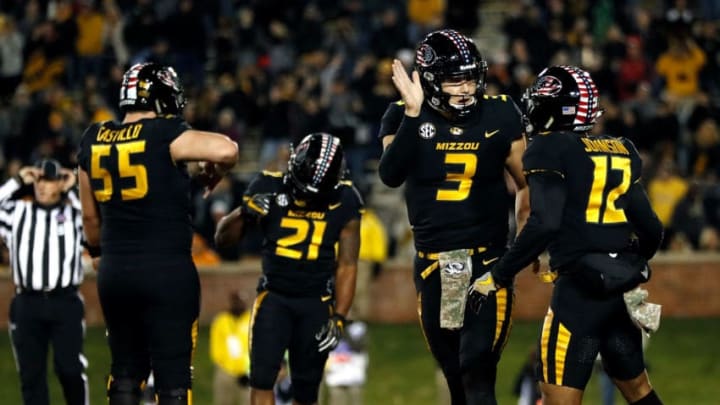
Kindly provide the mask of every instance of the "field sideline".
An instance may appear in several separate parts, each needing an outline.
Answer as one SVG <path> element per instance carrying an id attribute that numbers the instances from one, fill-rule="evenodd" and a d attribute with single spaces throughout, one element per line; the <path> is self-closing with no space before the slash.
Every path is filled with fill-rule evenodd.
<path id="1" fill-rule="evenodd" d="M 720 345 L 720 319 L 665 319 L 658 334 L 651 339 L 647 351 L 651 379 L 666 404 L 712 405 L 720 403 Z M 433 362 L 426 349 L 418 326 L 414 324 L 402 325 L 372 324 L 370 328 L 370 367 L 366 392 L 366 405 L 437 404 Z M 516 400 L 511 392 L 514 379 L 535 339 L 539 328 L 539 322 L 516 322 L 499 368 L 497 389 L 499 404 L 515 404 Z M 92 327 L 88 332 L 85 351 L 91 365 L 88 370 L 92 404 L 104 404 L 104 377 L 109 367 L 109 354 L 104 341 L 104 330 Z M 0 405 L 21 405 L 19 384 L 7 332 L 0 335 Z M 211 404 L 212 367 L 208 355 L 208 328 L 201 328 L 195 362 L 194 404 L 199 405 Z M 586 393 L 585 404 L 600 404 L 597 381 L 593 378 Z M 65 403 L 55 377 L 51 374 L 51 404 Z M 625 403 L 618 395 L 618 404 Z"/>

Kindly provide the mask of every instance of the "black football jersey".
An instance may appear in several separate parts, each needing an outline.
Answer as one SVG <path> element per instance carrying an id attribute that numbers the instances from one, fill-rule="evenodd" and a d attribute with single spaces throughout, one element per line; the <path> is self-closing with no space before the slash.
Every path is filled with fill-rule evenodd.
<path id="1" fill-rule="evenodd" d="M 336 244 L 339 240 L 341 231 L 349 221 L 360 217 L 363 206 L 362 200 L 358 192 L 350 182 L 342 182 L 336 196 L 328 206 L 321 210 L 308 210 L 293 201 L 283 183 L 283 173 L 264 171 L 256 176 L 246 190 L 245 199 L 260 193 L 273 193 L 270 212 L 262 218 L 259 225 L 264 236 L 262 252 L 263 282 L 262 288 L 291 295 L 304 296 L 331 292 L 336 266 Z"/>
<path id="2" fill-rule="evenodd" d="M 190 126 L 179 117 L 164 117 L 152 119 L 144 119 L 133 123 L 123 124 L 112 121 L 94 124 L 87 129 L 83 135 L 78 156 L 79 166 L 89 174 L 93 194 L 98 203 L 102 219 L 101 242 L 103 254 L 191 253 L 192 230 L 190 216 L 190 180 L 185 163 L 172 161 L 169 144 Z"/>
<path id="3" fill-rule="evenodd" d="M 414 234 L 415 245 L 418 250 L 434 252 L 462 248 L 493 245 L 506 246 L 508 233 L 508 209 L 512 205 L 504 179 L 505 162 L 509 154 L 512 142 L 521 138 L 523 133 L 520 111 L 510 97 L 502 95 L 481 98 L 479 107 L 462 123 L 450 122 L 424 103 L 419 118 L 417 151 L 405 183 L 405 195 L 409 218 Z M 379 134 L 379 138 L 396 133 L 404 117 L 404 103 L 398 102 L 390 105 L 383 117 Z"/>
<path id="4" fill-rule="evenodd" d="M 567 197 L 564 209 L 561 228 L 558 235 L 548 246 L 552 268 L 558 268 L 585 253 L 596 251 L 603 252 L 617 252 L 628 246 L 633 228 L 627 219 L 623 207 L 623 197 L 633 183 L 639 180 L 643 164 L 634 145 L 629 139 L 606 136 L 582 136 L 572 132 L 552 132 L 534 136 L 523 158 L 525 174 L 531 176 L 536 173 L 549 172 L 562 176 L 567 187 Z"/>

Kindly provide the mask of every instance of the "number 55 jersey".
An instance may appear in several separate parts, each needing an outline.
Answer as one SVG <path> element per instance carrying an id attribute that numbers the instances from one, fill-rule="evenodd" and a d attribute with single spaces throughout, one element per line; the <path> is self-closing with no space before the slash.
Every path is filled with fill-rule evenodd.
<path id="1" fill-rule="evenodd" d="M 91 125 L 83 134 L 78 155 L 79 166 L 90 176 L 92 191 L 99 207 L 102 220 L 101 243 L 103 254 L 190 254 L 192 235 L 190 212 L 190 178 L 183 162 L 173 162 L 169 147 L 170 143 L 191 127 L 180 117 L 169 116 L 142 120 L 125 124 L 110 121 Z"/>
<path id="2" fill-rule="evenodd" d="M 264 238 L 262 246 L 262 265 L 263 273 L 258 290 L 267 290 L 289 296 L 332 296 L 334 291 L 333 285 L 336 266 L 336 247 L 343 229 L 351 220 L 360 218 L 363 208 L 363 202 L 357 190 L 350 181 L 341 181 L 330 199 L 320 204 L 308 205 L 302 201 L 293 201 L 287 186 L 283 183 L 283 174 L 279 172 L 262 171 L 249 185 L 244 198 L 250 198 L 255 194 L 271 193 L 272 197 L 269 213 L 260 219 L 259 225 Z"/>

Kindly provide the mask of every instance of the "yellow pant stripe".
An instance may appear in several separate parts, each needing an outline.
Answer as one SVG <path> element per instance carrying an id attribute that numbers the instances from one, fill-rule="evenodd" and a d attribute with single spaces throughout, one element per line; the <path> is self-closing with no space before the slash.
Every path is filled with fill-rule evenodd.
<path id="1" fill-rule="evenodd" d="M 422 293 L 420 292 L 417 297 L 417 307 L 418 319 L 420 324 L 420 328 L 424 338 L 428 351 L 430 351 L 430 347 L 429 342 L 426 335 L 422 318 Z"/>
<path id="2" fill-rule="evenodd" d="M 257 312 L 262 302 L 268 294 L 268 291 L 264 291 L 259 293 L 255 300 L 253 304 L 249 329 L 249 337 L 248 335 L 249 343 L 249 348 L 251 351 L 252 345 L 252 334 L 254 323 L 256 318 Z"/>
<path id="3" fill-rule="evenodd" d="M 190 388 L 187 392 L 187 401 L 188 399 L 187 405 L 192 405 L 193 402 L 192 397 L 192 391 Z"/>
<path id="4" fill-rule="evenodd" d="M 421 277 L 422 279 L 426 279 L 432 272 L 438 268 L 439 264 L 438 262 L 433 262 L 433 263 L 421 272 Z"/>
<path id="5" fill-rule="evenodd" d="M 492 348 L 494 350 L 502 332 L 503 326 L 506 319 L 507 303 L 507 294 L 508 290 L 506 288 L 502 288 L 497 290 L 495 294 L 496 300 L 496 326 Z"/>
<path id="6" fill-rule="evenodd" d="M 566 329 L 562 323 L 560 323 L 558 329 L 558 334 L 556 342 L 555 355 L 555 385 L 563 385 L 563 379 L 564 365 L 571 337 L 571 333 Z"/>
<path id="7" fill-rule="evenodd" d="M 199 326 L 198 319 L 196 318 L 192 325 L 191 330 L 191 339 L 192 343 L 191 358 L 191 362 L 190 366 L 192 366 L 193 361 L 197 346 L 198 336 Z"/>
<path id="8" fill-rule="evenodd" d="M 541 360 L 543 367 L 543 382 L 549 382 L 548 377 L 548 372 L 547 368 L 548 364 L 548 349 L 551 327 L 554 315 L 551 309 L 549 309 L 545 317 L 541 337 Z"/>

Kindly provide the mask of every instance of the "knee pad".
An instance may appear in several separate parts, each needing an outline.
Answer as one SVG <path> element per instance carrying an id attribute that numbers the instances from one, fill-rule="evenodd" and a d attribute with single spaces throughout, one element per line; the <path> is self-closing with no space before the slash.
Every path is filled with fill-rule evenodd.
<path id="1" fill-rule="evenodd" d="M 121 378 L 115 379 L 110 375 L 107 392 L 109 405 L 139 405 L 142 395 L 142 388 L 143 381 L 139 381 L 131 378 Z"/>
<path id="2" fill-rule="evenodd" d="M 175 389 L 157 390 L 158 405 L 188 405 L 188 398 L 191 397 L 191 390 L 184 388 L 173 388 Z"/>

